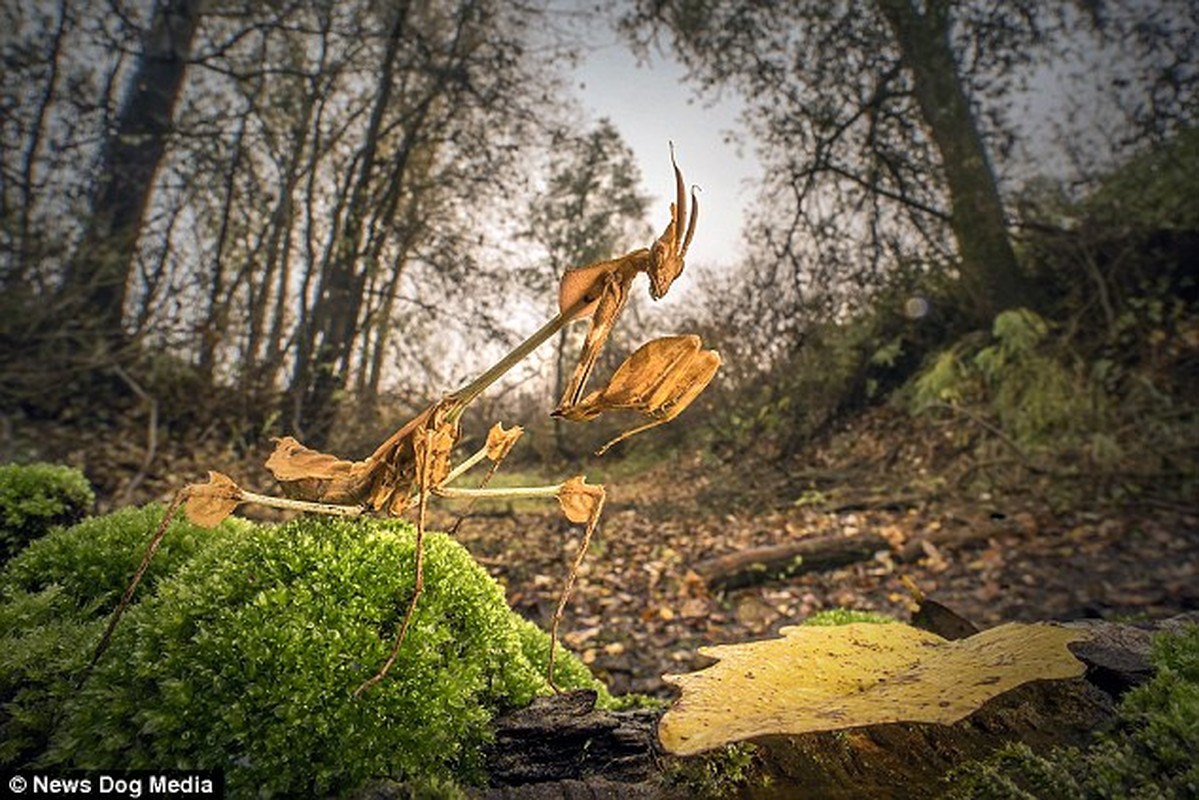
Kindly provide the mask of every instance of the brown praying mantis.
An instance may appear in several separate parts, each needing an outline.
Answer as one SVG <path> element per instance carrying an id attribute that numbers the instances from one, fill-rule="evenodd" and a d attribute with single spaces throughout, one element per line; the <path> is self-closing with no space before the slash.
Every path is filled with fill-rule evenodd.
<path id="1" fill-rule="evenodd" d="M 686 187 L 671 150 L 677 194 L 665 232 L 649 246 L 619 257 L 568 270 L 560 282 L 557 314 L 477 379 L 435 402 L 394 433 L 363 461 L 350 461 L 311 450 L 289 436 L 276 440 L 276 448 L 266 463 L 287 497 L 271 497 L 244 490 L 226 475 L 210 471 L 208 483 L 188 485 L 177 493 L 109 622 L 90 663 L 98 662 L 180 504 L 191 522 L 208 528 L 217 525 L 244 502 L 286 509 L 346 516 L 373 515 L 399 516 L 415 510 L 415 583 L 388 657 L 376 674 L 358 687 L 355 697 L 384 678 L 394 663 L 408 631 L 422 591 L 426 507 L 430 497 L 473 500 L 484 498 L 557 498 L 568 521 L 585 525 L 582 541 L 563 586 L 551 624 L 547 680 L 556 691 L 553 674 L 559 626 L 604 504 L 605 490 L 577 476 L 555 485 L 496 489 L 485 486 L 523 431 L 494 425 L 483 447 L 453 467 L 450 458 L 461 436 L 460 419 L 466 407 L 488 387 L 569 323 L 590 320 L 580 358 L 553 415 L 574 421 L 589 420 L 608 410 L 632 410 L 647 420 L 619 435 L 596 452 L 601 454 L 620 441 L 674 419 L 707 387 L 721 364 L 720 356 L 693 335 L 667 336 L 644 344 L 619 366 L 607 386 L 585 395 L 591 373 L 639 274 L 648 274 L 652 299 L 662 298 L 683 270 L 685 256 L 695 232 L 699 209 L 692 192 L 689 216 Z M 454 481 L 485 459 L 493 463 L 476 488 L 454 487 Z"/>

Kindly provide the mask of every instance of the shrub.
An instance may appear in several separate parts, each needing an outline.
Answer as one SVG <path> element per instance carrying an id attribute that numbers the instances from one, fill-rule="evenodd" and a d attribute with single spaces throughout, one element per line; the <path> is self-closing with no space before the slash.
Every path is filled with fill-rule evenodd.
<path id="1" fill-rule="evenodd" d="M 8 560 L 33 540 L 47 533 L 52 527 L 71 524 L 81 519 L 94 504 L 95 498 L 91 487 L 82 473 L 69 467 L 46 464 L 18 465 L 0 465 L 0 564 Z"/>
<path id="2" fill-rule="evenodd" d="M 414 536 L 410 526 L 399 521 L 306 519 L 280 526 L 237 525 L 240 529 L 168 569 L 128 612 L 107 653 L 79 693 L 66 699 L 53 687 L 41 697 L 59 701 L 59 717 L 48 747 L 36 763 L 78 768 L 210 767 L 224 769 L 230 796 L 313 796 L 345 793 L 374 777 L 429 780 L 478 780 L 492 714 L 525 703 L 548 688 L 543 675 L 549 637 L 512 614 L 500 588 L 457 542 L 439 533 L 426 536 L 425 589 L 407 638 L 387 678 L 356 700 L 351 693 L 385 661 L 413 586 Z M 64 644 L 36 606 L 54 604 L 54 596 L 87 588 L 57 585 L 15 598 L 0 611 L 0 618 L 22 616 L 37 623 L 14 640 L 22 648 L 51 650 Z M 579 661 L 561 651 L 557 676 L 559 686 L 601 688 Z M 75 622 L 75 631 L 89 644 L 99 635 L 91 622 Z M 57 668 L 77 671 L 80 662 L 61 654 Z M 17 703 L 13 713 L 32 717 L 40 710 Z M 60 552 L 45 561 L 64 564 L 73 560 Z"/>

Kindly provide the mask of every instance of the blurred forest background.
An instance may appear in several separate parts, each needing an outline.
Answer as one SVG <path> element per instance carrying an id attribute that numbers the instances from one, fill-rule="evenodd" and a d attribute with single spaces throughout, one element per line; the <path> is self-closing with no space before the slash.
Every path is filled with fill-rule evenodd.
<path id="1" fill-rule="evenodd" d="M 989 494 L 1051 480 L 1061 503 L 1138 503 L 1195 512 L 1199 330 L 1195 263 L 1199 241 L 1196 5 L 1182 0 L 1090 0 L 1065 4 L 882 0 L 858 3 L 637 0 L 603 11 L 571 4 L 488 0 L 62 0 L 12 1 L 0 8 L 0 415 L 3 460 L 59 459 L 82 467 L 108 502 L 163 495 L 221 465 L 254 484 L 271 436 L 292 434 L 311 446 L 358 459 L 423 406 L 469 379 L 551 315 L 562 270 L 646 246 L 667 222 L 667 209 L 649 207 L 636 164 L 612 122 L 588 123 L 567 89 L 567 66 L 586 46 L 587 20 L 615 25 L 638 53 L 667 52 L 688 68 L 687 90 L 703 97 L 737 92 L 766 174 L 750 211 L 740 263 L 725 271 L 696 269 L 704 253 L 690 254 L 684 301 L 658 309 L 639 296 L 607 353 L 616 362 L 652 334 L 694 331 L 725 357 L 714 385 L 676 422 L 619 447 L 610 460 L 697 460 L 732 475 L 772 474 L 786 504 L 825 495 L 834 482 L 805 472 L 840 430 L 859 424 L 847 448 L 887 432 L 873 465 L 900 483 Z M 472 409 L 476 435 L 496 419 L 527 426 L 532 436 L 512 457 L 557 470 L 581 462 L 615 427 L 556 425 L 547 417 L 582 334 L 572 329 Z M 1035 133 L 1020 124 L 1030 98 L 1052 83 L 1054 104 Z M 678 131 L 687 180 L 704 182 Z"/>

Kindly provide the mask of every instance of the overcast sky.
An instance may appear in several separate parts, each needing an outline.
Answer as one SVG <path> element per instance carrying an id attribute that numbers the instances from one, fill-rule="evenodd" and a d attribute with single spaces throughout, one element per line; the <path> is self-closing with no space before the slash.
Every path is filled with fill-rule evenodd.
<path id="1" fill-rule="evenodd" d="M 592 32 L 581 65 L 573 72 L 575 92 L 594 120 L 608 116 L 634 152 L 642 174 L 644 191 L 652 197 L 651 220 L 656 231 L 669 220 L 669 204 L 673 198 L 673 177 L 670 166 L 669 143 L 674 141 L 678 162 L 688 183 L 700 187 L 701 218 L 688 260 L 697 264 L 731 264 L 739 258 L 744 209 L 753 199 L 752 179 L 760 172 L 751 144 L 729 140 L 729 133 L 742 131 L 737 119 L 739 106 L 731 94 L 714 106 L 695 99 L 695 91 L 683 82 L 684 69 L 668 57 L 656 53 L 648 63 L 639 64 L 636 57 L 611 29 Z"/>

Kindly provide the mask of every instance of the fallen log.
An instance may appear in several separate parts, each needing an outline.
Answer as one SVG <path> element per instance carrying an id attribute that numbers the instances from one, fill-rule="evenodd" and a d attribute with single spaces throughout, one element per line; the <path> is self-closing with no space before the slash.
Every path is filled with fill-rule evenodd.
<path id="1" fill-rule="evenodd" d="M 737 589 L 790 578 L 803 573 L 832 569 L 873 558 L 876 553 L 893 549 L 891 543 L 873 532 L 849 536 L 831 535 L 813 537 L 721 555 L 697 563 L 693 568 L 711 590 Z M 956 547 L 1012 532 L 996 522 L 963 518 L 961 526 L 943 528 L 909 539 L 899 549 L 896 555 L 899 561 L 912 562 L 926 555 L 925 543 L 938 547 Z"/>
<path id="2" fill-rule="evenodd" d="M 832 535 L 807 538 L 787 543 L 731 553 L 698 562 L 693 568 L 710 589 L 735 589 L 788 578 L 807 572 L 831 569 L 871 558 L 876 552 L 891 548 L 886 539 L 876 534 L 868 533 L 851 536 Z"/>
<path id="3" fill-rule="evenodd" d="M 1092 638 L 1070 647 L 1088 668 L 1083 679 L 1032 682 L 992 699 L 975 713 L 953 725 L 897 723 L 793 736 L 768 736 L 755 740 L 754 777 L 741 796 L 757 798 L 923 798 L 940 793 L 940 778 L 953 767 L 987 755 L 1006 742 L 1022 741 L 1040 751 L 1063 745 L 1086 746 L 1094 732 L 1111 723 L 1119 694 L 1153 676 L 1147 652 L 1153 631 L 1174 630 L 1199 621 L 1199 612 L 1144 626 L 1087 620 L 1069 624 L 1086 629 Z M 527 708 L 510 712 L 494 720 L 495 739 L 485 755 L 490 786 L 470 788 L 467 795 L 478 800 L 622 800 L 626 798 L 692 798 L 703 789 L 666 778 L 669 770 L 689 762 L 703 764 L 704 755 L 681 758 L 664 754 L 655 734 L 661 710 L 607 711 L 595 709 L 595 693 L 582 691 L 540 698 Z M 354 794 L 352 800 L 399 800 L 413 796 L 408 786 L 394 780 L 372 782 Z"/>

